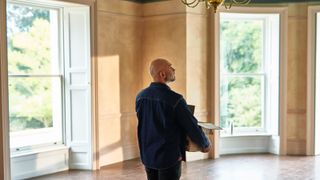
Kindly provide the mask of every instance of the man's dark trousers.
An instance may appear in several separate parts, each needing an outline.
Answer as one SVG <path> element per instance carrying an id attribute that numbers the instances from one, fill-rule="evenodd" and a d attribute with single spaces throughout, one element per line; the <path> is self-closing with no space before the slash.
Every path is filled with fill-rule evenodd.
<path id="1" fill-rule="evenodd" d="M 147 174 L 148 180 L 179 180 L 181 175 L 181 161 L 178 161 L 174 166 L 164 169 L 159 170 L 155 169 L 148 168 L 146 167 L 145 169 Z"/>

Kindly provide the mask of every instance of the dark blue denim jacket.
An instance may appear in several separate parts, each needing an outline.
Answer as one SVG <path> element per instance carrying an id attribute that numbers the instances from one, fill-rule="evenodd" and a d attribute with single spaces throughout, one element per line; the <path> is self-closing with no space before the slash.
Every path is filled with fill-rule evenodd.
<path id="1" fill-rule="evenodd" d="M 185 159 L 186 134 L 196 143 L 201 147 L 205 148 L 209 146 L 209 142 L 197 124 L 197 121 L 190 111 L 182 95 L 176 93 L 169 88 L 166 84 L 158 83 L 152 83 L 149 87 L 141 91 L 136 98 L 136 109 L 138 120 L 138 134 L 140 153 L 141 159 L 144 165 L 149 168 L 160 169 L 164 169 L 174 165 L 181 157 L 184 161 Z"/>

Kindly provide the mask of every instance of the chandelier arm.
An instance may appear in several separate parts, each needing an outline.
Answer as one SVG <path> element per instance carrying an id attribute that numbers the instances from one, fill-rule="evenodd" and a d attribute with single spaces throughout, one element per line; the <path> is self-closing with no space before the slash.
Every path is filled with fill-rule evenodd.
<path id="1" fill-rule="evenodd" d="M 210 9 L 211 7 L 210 3 L 207 1 L 205 1 L 205 3 L 206 9 Z M 216 11 L 216 9 L 213 10 Z"/>
<path id="2" fill-rule="evenodd" d="M 195 1 L 190 2 L 192 3 L 184 4 L 191 8 L 196 8 L 194 7 L 198 6 L 198 4 L 203 0 L 193 0 Z"/>
<path id="3" fill-rule="evenodd" d="M 252 1 L 250 0 L 231 0 L 236 4 L 247 5 L 248 4 Z"/>
<path id="4" fill-rule="evenodd" d="M 207 9 L 209 9 L 213 8 L 214 12 L 218 11 L 217 10 L 217 7 L 222 4 L 224 5 L 226 9 L 230 9 L 234 4 L 242 5 L 246 5 L 250 3 L 253 0 L 181 0 L 182 3 L 188 7 L 193 8 L 195 8 L 199 3 L 204 2 Z"/>
<path id="5" fill-rule="evenodd" d="M 187 1 L 189 0 L 181 0 L 181 2 L 189 7 L 194 7 L 199 4 L 200 0 L 194 0 L 190 2 Z M 196 5 L 193 5 L 194 4 Z"/>
<path id="6" fill-rule="evenodd" d="M 223 5 L 226 7 L 224 8 L 228 10 L 231 9 L 232 5 L 233 5 L 233 1 L 232 1 L 228 3 L 227 3 L 224 1 Z"/>

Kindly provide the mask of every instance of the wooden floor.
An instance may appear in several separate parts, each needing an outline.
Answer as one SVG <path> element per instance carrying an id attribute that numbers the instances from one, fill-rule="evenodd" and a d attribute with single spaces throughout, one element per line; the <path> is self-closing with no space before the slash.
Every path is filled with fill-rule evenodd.
<path id="1" fill-rule="evenodd" d="M 235 155 L 223 156 L 215 160 L 203 160 L 184 163 L 182 165 L 182 174 L 181 179 L 184 180 L 316 180 L 320 180 L 320 157 L 314 156 L 278 156 L 267 154 L 256 154 L 252 155 Z M 32 179 L 43 180 L 121 180 L 142 180 L 146 178 L 143 166 L 139 160 L 131 160 L 104 167 L 98 171 L 68 171 Z"/>

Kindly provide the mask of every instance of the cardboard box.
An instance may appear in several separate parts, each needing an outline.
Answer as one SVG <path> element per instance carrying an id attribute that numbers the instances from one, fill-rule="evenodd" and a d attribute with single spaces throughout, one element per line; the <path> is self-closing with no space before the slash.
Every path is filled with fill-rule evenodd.
<path id="1" fill-rule="evenodd" d="M 204 122 L 200 122 L 199 120 L 198 125 L 204 133 L 205 134 L 207 138 L 210 143 L 211 144 L 212 144 L 210 140 L 211 139 L 213 139 L 213 135 L 214 130 L 222 130 L 222 128 L 213 124 L 213 123 Z M 188 137 L 187 138 L 187 142 L 186 151 L 191 152 L 196 152 L 201 151 L 201 148 L 196 144 Z M 193 105 L 188 105 L 188 107 L 191 113 L 194 115 L 195 106 Z"/>
<path id="2" fill-rule="evenodd" d="M 210 143 L 211 144 L 212 144 L 210 140 L 210 139 L 214 139 L 210 136 L 213 136 L 214 132 L 214 130 L 222 130 L 222 128 L 213 124 L 214 123 L 202 122 L 198 122 L 199 127 L 200 127 L 206 136 Z M 201 148 L 188 137 L 187 138 L 187 142 L 186 151 L 191 152 L 197 152 L 201 151 Z"/>

